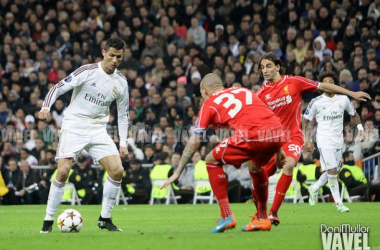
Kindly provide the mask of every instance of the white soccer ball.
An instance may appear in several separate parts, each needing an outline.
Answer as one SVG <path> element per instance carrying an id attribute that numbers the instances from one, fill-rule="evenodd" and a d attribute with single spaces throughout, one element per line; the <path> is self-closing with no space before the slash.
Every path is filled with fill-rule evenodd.
<path id="1" fill-rule="evenodd" d="M 83 219 L 80 213 L 77 211 L 73 209 L 68 209 L 64 211 L 58 216 L 57 223 L 58 227 L 60 231 L 65 233 L 78 232 L 80 231 L 83 225 Z"/>

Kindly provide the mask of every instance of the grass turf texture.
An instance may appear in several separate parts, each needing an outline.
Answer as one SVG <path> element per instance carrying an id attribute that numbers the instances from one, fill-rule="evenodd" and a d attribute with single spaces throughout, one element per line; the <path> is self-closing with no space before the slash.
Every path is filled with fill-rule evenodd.
<path id="1" fill-rule="evenodd" d="M 125 231 L 121 232 L 108 232 L 97 227 L 97 220 L 101 206 L 60 206 L 58 212 L 68 208 L 77 209 L 82 215 L 84 219 L 84 224 L 81 232 L 65 234 L 59 231 L 54 221 L 53 232 L 49 234 L 39 234 L 45 212 L 45 206 L 0 206 L 0 250 L 19 249 L 51 249 L 55 250 L 64 249 L 107 249 L 197 249 L 322 249 L 320 230 L 320 224 L 323 223 L 329 226 L 337 226 L 343 223 L 348 223 L 354 226 L 359 223 L 363 226 L 369 226 L 369 244 L 372 249 L 380 249 L 380 228 L 379 203 L 357 203 L 347 204 L 350 209 L 350 213 L 337 213 L 333 203 L 324 204 L 320 203 L 315 207 L 311 207 L 307 204 L 284 204 L 279 213 L 281 224 L 268 232 L 241 232 L 240 228 L 250 221 L 249 215 L 253 210 L 253 204 L 232 204 L 232 210 L 237 221 L 237 227 L 220 234 L 210 234 L 211 229 L 216 226 L 216 220 L 219 214 L 219 208 L 216 204 L 212 205 L 150 205 L 116 206 L 113 212 L 113 222 Z"/>

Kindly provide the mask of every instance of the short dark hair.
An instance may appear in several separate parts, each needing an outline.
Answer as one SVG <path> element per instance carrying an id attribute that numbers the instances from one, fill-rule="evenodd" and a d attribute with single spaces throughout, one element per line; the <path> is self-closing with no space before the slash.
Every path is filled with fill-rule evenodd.
<path id="1" fill-rule="evenodd" d="M 343 153 L 343 158 L 345 161 L 346 157 L 347 159 L 352 152 L 353 155 L 353 151 L 347 151 Z"/>
<path id="2" fill-rule="evenodd" d="M 339 84 L 339 80 L 336 74 L 332 72 L 330 72 L 324 71 L 326 72 L 322 72 L 319 77 L 319 82 L 322 82 L 324 78 L 329 77 L 331 77 L 333 80 L 335 85 L 338 85 Z"/>
<path id="3" fill-rule="evenodd" d="M 105 50 L 108 51 L 108 49 L 112 47 L 113 48 L 117 50 L 121 50 L 121 48 L 124 52 L 125 46 L 125 42 L 119 38 L 109 38 L 106 43 Z"/>
<path id="4" fill-rule="evenodd" d="M 272 61 L 276 66 L 279 65 L 280 65 L 280 72 L 279 70 L 280 75 L 284 75 L 285 73 L 285 67 L 284 69 L 283 64 L 280 58 L 276 53 L 271 51 L 271 52 L 266 53 L 264 56 L 263 55 L 259 62 L 259 68 L 261 77 L 262 75 L 261 68 L 261 64 L 262 60 L 266 59 Z"/>

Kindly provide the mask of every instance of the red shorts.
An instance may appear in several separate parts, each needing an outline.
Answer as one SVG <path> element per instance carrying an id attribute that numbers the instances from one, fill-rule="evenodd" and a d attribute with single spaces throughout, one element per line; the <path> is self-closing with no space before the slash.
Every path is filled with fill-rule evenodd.
<path id="1" fill-rule="evenodd" d="M 302 137 L 294 137 L 296 138 L 292 138 L 289 142 L 285 142 L 282 148 L 284 152 L 287 157 L 291 157 L 297 162 L 298 162 L 301 155 L 304 144 L 304 141 Z M 275 157 L 272 157 L 274 158 L 270 159 L 269 163 L 262 167 L 265 169 L 269 176 L 273 175 L 276 172 L 277 168 L 275 162 Z"/>
<path id="2" fill-rule="evenodd" d="M 213 155 L 216 160 L 224 164 L 229 164 L 234 166 L 238 168 L 245 162 L 251 160 L 257 166 L 263 166 L 267 164 L 272 157 L 276 155 L 276 154 L 283 144 L 283 142 L 244 141 L 239 142 L 236 136 L 232 136 L 217 145 L 213 150 Z"/>

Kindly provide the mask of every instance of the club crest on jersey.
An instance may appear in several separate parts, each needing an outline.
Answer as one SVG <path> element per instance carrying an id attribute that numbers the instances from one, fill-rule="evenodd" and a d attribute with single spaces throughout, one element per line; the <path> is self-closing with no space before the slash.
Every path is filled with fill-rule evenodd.
<path id="1" fill-rule="evenodd" d="M 289 86 L 288 85 L 284 87 L 284 94 L 287 95 L 289 94 Z"/>
<path id="2" fill-rule="evenodd" d="M 267 100 L 271 98 L 270 94 L 266 94 L 265 97 L 266 101 Z"/>
<path id="3" fill-rule="evenodd" d="M 115 96 L 118 92 L 118 90 L 116 86 L 113 88 L 113 94 L 115 94 Z"/>
<path id="4" fill-rule="evenodd" d="M 342 109 L 343 109 L 342 105 L 343 104 L 339 103 L 339 108 Z"/>
<path id="5" fill-rule="evenodd" d="M 72 76 L 70 75 L 63 80 L 66 82 L 71 82 L 72 80 Z"/>

